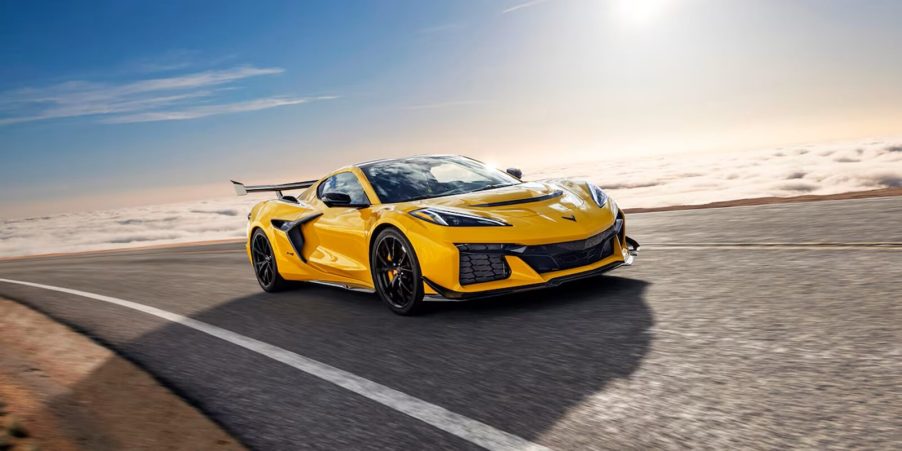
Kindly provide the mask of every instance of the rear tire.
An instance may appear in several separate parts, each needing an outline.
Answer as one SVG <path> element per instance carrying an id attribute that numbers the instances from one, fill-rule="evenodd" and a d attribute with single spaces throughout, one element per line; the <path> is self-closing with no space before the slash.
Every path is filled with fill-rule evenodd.
<path id="1" fill-rule="evenodd" d="M 425 306 L 423 285 L 419 263 L 412 245 L 409 241 L 398 229 L 388 228 L 379 233 L 373 243 L 370 253 L 370 266 L 376 291 L 384 303 L 395 313 L 401 315 L 414 315 L 423 311 Z"/>
<path id="2" fill-rule="evenodd" d="M 277 292 L 285 290 L 289 283 L 283 279 L 279 273 L 277 264 L 273 249 L 266 235 L 262 229 L 257 229 L 252 235 L 250 244 L 251 250 L 252 263 L 257 280 L 263 290 L 267 292 Z"/>

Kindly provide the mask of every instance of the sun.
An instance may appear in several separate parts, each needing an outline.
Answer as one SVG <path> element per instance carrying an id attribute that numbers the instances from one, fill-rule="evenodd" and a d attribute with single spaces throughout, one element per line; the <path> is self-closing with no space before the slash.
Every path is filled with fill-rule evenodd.
<path id="1" fill-rule="evenodd" d="M 618 19 L 624 23 L 629 25 L 638 26 L 646 25 L 651 23 L 665 12 L 675 0 L 616 0 L 615 5 L 615 9 Z"/>

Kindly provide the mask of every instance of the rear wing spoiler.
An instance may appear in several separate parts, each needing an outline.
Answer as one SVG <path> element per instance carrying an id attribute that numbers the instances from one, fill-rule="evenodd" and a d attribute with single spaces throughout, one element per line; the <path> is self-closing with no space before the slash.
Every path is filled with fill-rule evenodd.
<path id="1" fill-rule="evenodd" d="M 298 182 L 284 184 L 266 185 L 247 186 L 240 182 L 232 180 L 233 186 L 238 196 L 243 196 L 249 193 L 258 192 L 275 192 L 278 197 L 282 198 L 282 191 L 294 190 L 307 188 L 315 184 L 319 180 L 313 180 Z"/>

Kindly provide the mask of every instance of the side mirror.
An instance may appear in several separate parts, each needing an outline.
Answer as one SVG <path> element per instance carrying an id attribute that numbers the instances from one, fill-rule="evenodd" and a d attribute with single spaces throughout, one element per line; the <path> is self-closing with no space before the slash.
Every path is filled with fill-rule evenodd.
<path id="1" fill-rule="evenodd" d="M 516 168 L 508 168 L 506 171 L 508 174 L 518 179 L 522 179 L 522 172 L 520 169 Z"/>
<path id="2" fill-rule="evenodd" d="M 339 192 L 327 192 L 322 195 L 322 200 L 328 207 L 339 206 L 350 206 L 351 202 L 351 198 L 348 194 Z"/>

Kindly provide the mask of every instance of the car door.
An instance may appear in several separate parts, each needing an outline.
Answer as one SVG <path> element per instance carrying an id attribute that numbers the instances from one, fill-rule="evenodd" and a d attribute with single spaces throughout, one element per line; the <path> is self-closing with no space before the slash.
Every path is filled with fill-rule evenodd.
<path id="1" fill-rule="evenodd" d="M 372 217 L 370 202 L 357 175 L 353 171 L 335 173 L 317 186 L 316 199 L 322 216 L 311 222 L 307 230 L 311 246 L 307 259 L 310 265 L 314 266 L 321 272 L 337 276 L 336 280 L 349 279 L 367 285 L 371 285 L 371 275 L 369 271 L 368 235 L 369 223 Z M 341 193 L 350 196 L 350 205 L 329 205 L 323 200 L 327 193 Z"/>

